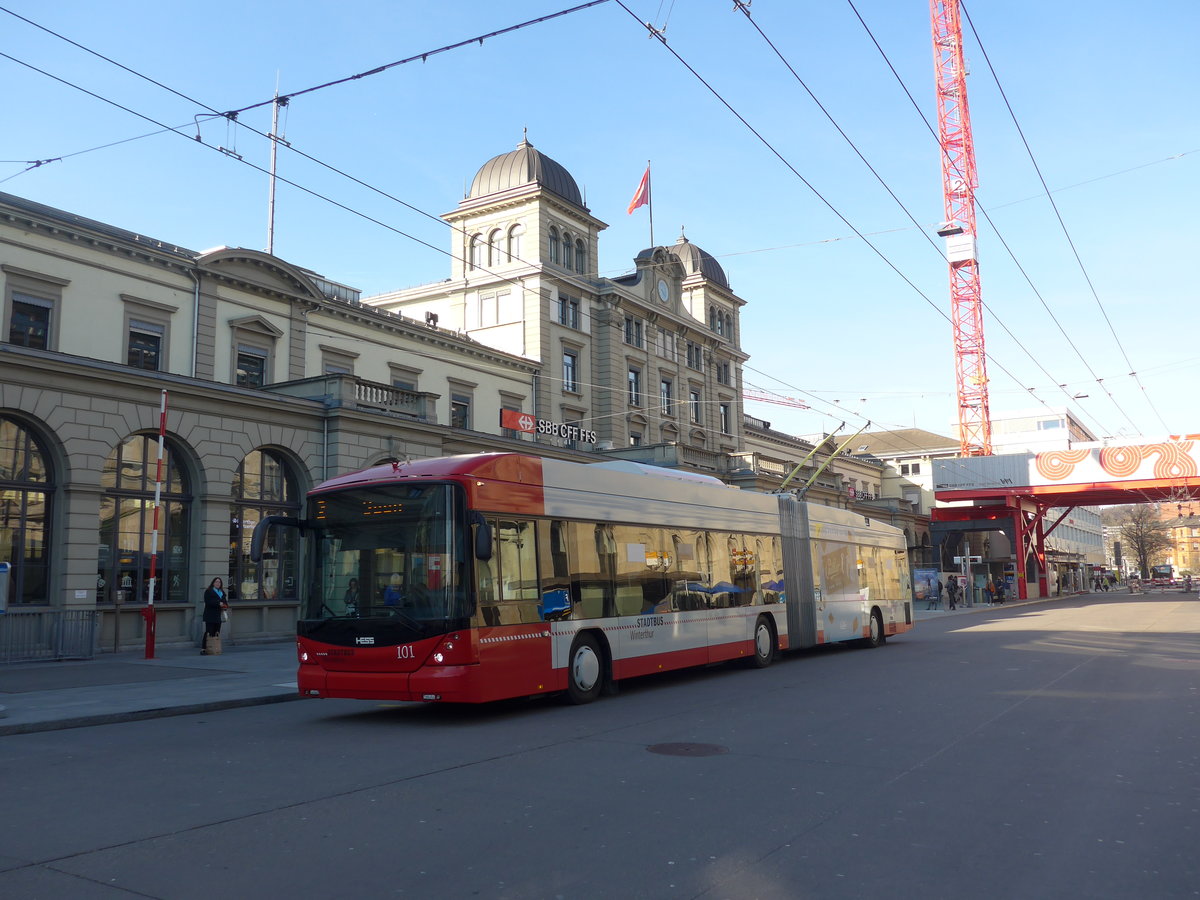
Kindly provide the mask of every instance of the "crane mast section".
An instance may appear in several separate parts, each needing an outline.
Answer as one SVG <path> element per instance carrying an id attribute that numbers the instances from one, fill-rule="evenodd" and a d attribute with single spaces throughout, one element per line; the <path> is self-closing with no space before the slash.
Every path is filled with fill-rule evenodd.
<path id="1" fill-rule="evenodd" d="M 981 294 L 976 249 L 976 223 L 974 193 L 978 185 L 966 84 L 966 74 L 958 0 L 930 0 L 946 225 L 947 249 L 950 271 L 951 315 L 954 347 L 961 450 L 963 455 L 991 455 L 992 449 Z"/>

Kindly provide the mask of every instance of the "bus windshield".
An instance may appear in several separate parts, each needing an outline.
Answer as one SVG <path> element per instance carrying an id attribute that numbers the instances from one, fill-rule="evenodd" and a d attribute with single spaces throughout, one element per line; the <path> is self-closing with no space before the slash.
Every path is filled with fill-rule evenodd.
<path id="1" fill-rule="evenodd" d="M 425 483 L 418 485 L 391 485 L 349 490 L 315 496 L 308 525 L 314 531 L 314 568 L 306 619 L 335 619 L 388 618 L 422 632 L 445 626 L 446 622 L 471 616 L 464 583 L 466 528 L 454 485 Z"/>

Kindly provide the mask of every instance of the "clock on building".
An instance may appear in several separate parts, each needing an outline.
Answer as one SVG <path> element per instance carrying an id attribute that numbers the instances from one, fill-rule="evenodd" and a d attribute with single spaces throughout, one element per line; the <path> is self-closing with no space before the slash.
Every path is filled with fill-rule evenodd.
<path id="1" fill-rule="evenodd" d="M 657 285 L 658 294 L 662 302 L 667 302 L 669 298 L 669 287 L 666 281 L 662 279 L 659 279 Z"/>

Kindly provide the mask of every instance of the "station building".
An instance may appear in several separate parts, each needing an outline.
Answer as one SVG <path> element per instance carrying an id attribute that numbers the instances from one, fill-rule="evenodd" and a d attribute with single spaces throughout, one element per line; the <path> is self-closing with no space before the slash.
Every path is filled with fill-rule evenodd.
<path id="1" fill-rule="evenodd" d="M 512 449 L 584 461 L 605 454 L 709 473 L 754 490 L 776 486 L 812 446 L 751 425 L 749 443 L 741 403 L 740 311 L 744 305 L 715 259 L 686 239 L 639 252 L 629 274 L 611 279 L 596 275 L 601 222 L 587 209 L 572 175 L 526 141 L 482 165 L 463 201 L 448 215 L 454 263 L 446 281 L 368 298 L 350 286 L 258 250 L 224 247 L 199 252 L 5 193 L 0 197 L 0 559 L 12 563 L 8 610 L 39 614 L 30 641 L 50 642 L 55 617 L 87 616 L 99 650 L 140 647 L 153 562 L 159 644 L 197 641 L 202 590 L 215 575 L 224 579 L 233 599 L 233 640 L 287 639 L 294 634 L 302 567 L 299 546 L 279 530 L 260 567 L 249 562 L 249 538 L 263 515 L 302 514 L 305 492 L 327 478 L 386 460 Z M 844 474 L 836 463 L 810 488 L 813 501 L 899 513 L 879 504 L 879 467 L 855 462 L 860 474 Z M 166 404 L 162 489 L 157 537 L 153 512 L 164 396 Z M 828 453 L 805 462 L 803 478 L 828 461 Z"/>

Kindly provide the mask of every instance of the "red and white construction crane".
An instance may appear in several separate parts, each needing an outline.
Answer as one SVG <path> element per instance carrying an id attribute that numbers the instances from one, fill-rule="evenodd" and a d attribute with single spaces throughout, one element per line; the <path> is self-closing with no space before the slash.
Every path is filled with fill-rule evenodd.
<path id="1" fill-rule="evenodd" d="M 965 456 L 992 455 L 992 446 L 981 295 L 976 250 L 976 223 L 974 193 L 978 185 L 966 87 L 966 75 L 958 0 L 930 0 L 945 211 L 945 221 L 937 233 L 945 238 L 950 275 L 951 314 L 957 386 L 961 453 Z"/>

